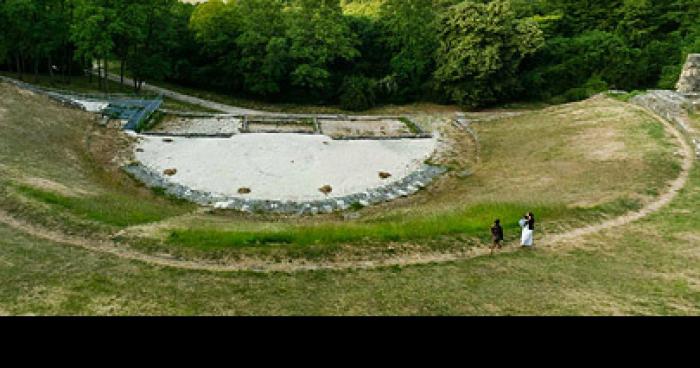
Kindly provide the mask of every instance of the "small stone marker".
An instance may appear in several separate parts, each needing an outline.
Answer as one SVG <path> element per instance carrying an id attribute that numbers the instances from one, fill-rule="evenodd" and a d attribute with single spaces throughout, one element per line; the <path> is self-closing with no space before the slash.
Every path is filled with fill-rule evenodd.
<path id="1" fill-rule="evenodd" d="M 163 174 L 167 176 L 173 176 L 177 174 L 177 169 L 173 169 L 175 168 L 171 169 L 168 169 L 164 170 Z"/>
<path id="2" fill-rule="evenodd" d="M 326 195 L 328 195 L 333 192 L 333 188 L 329 185 L 325 185 L 319 189 L 319 191 Z"/>

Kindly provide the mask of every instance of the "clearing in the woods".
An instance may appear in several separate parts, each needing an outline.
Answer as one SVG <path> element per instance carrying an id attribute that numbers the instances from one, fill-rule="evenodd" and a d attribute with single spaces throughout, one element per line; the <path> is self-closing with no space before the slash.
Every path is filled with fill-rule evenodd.
<path id="1" fill-rule="evenodd" d="M 670 127 L 648 113 L 623 102 L 599 96 L 582 102 L 525 111 L 497 111 L 469 115 L 478 141 L 444 117 L 420 116 L 421 125 L 440 132 L 445 145 L 432 160 L 451 171 L 415 196 L 342 213 L 301 217 L 208 210 L 145 188 L 118 168 L 133 157 L 135 142 L 112 127 L 98 127 L 95 115 L 60 106 L 41 96 L 0 83 L 0 256 L 0 283 L 14 286 L 0 288 L 0 311 L 4 314 L 354 314 L 696 314 L 700 305 L 700 217 L 695 210 L 700 203 L 700 171 L 692 165 L 688 148 Z M 538 247 L 531 251 L 516 250 L 518 217 L 527 210 L 539 214 Z M 508 250 L 493 257 L 485 257 L 491 221 L 499 216 L 506 226 Z"/>

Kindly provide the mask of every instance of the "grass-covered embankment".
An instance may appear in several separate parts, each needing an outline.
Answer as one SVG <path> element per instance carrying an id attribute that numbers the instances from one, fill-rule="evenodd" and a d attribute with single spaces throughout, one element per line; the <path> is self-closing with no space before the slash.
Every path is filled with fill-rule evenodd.
<path id="1" fill-rule="evenodd" d="M 445 236 L 465 236 L 487 241 L 489 237 L 488 230 L 495 219 L 503 218 L 502 222 L 510 240 L 515 238 L 519 233 L 518 221 L 526 212 L 531 211 L 547 219 L 549 223 L 566 220 L 583 222 L 604 214 L 619 214 L 639 208 L 640 203 L 632 201 L 618 201 L 620 202 L 592 208 L 570 209 L 563 205 L 545 205 L 497 203 L 472 206 L 458 212 L 413 218 L 382 220 L 363 223 L 327 224 L 304 226 L 282 225 L 275 229 L 252 231 L 228 231 L 217 229 L 189 229 L 173 230 L 167 240 L 168 244 L 196 248 L 204 250 L 221 248 L 259 246 L 284 244 L 297 246 L 324 245 L 364 242 L 397 242 L 416 241 Z"/>
<path id="2" fill-rule="evenodd" d="M 129 151 L 129 142 L 117 130 L 97 127 L 95 115 L 64 107 L 44 97 L 0 83 L 0 144 L 0 208 L 33 223 L 86 233 L 102 232 L 109 233 L 124 227 L 156 221 L 189 212 L 194 209 L 193 205 L 169 199 L 156 195 L 122 173 L 116 160 L 120 151 Z"/>

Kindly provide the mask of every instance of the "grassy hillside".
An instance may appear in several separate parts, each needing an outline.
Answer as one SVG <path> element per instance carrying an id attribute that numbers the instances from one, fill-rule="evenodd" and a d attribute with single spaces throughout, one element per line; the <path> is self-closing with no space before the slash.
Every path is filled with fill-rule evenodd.
<path id="1" fill-rule="evenodd" d="M 289 257 L 310 261 L 372 257 L 483 247 L 491 216 L 507 216 L 508 221 L 526 208 L 544 214 L 538 234 L 557 233 L 615 216 L 654 200 L 679 173 L 678 146 L 653 118 L 616 100 L 601 98 L 474 124 L 482 142 L 478 161 L 472 158 L 474 147 L 455 131 L 453 148 L 441 159 L 454 173 L 415 198 L 360 211 L 354 220 L 335 215 L 308 219 L 274 218 L 223 213 L 196 213 L 193 205 L 167 199 L 140 186 L 118 170 L 119 163 L 130 160 L 130 141 L 113 129 L 97 127 L 93 115 L 59 106 L 45 98 L 0 83 L 0 253 L 0 314 L 191 314 L 286 315 L 313 314 L 347 315 L 368 314 L 697 314 L 700 310 L 700 193 L 700 170 L 694 167 L 689 184 L 671 206 L 642 221 L 550 247 L 448 263 L 367 270 L 278 273 L 219 273 L 158 267 L 40 239 L 7 225 L 10 217 L 38 228 L 78 235 L 96 243 L 117 233 L 130 235 L 119 245 L 147 252 L 166 252 L 180 256 L 215 258 L 226 261 L 256 256 L 284 262 Z M 231 236 L 254 241 L 233 246 Z M 303 239 L 325 239 L 321 244 Z"/>
<path id="2" fill-rule="evenodd" d="M 0 87 L 0 128 L 3 132 L 0 147 L 0 208 L 44 225 L 90 234 L 111 232 L 122 227 L 150 222 L 185 213 L 193 209 L 192 205 L 161 198 L 124 175 L 119 168 L 120 160 L 128 160 L 130 142 L 125 136 L 117 135 L 115 129 L 98 128 L 95 115 L 64 107 L 44 97 L 3 84 Z"/>

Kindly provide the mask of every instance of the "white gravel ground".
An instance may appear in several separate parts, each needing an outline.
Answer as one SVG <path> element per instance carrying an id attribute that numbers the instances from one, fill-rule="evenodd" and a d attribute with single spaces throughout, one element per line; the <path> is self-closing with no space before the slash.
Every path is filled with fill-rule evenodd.
<path id="1" fill-rule="evenodd" d="M 334 189 L 330 197 L 339 197 L 361 192 L 397 181 L 421 167 L 423 163 L 436 150 L 437 138 L 428 139 L 333 141 L 328 136 L 288 134 L 241 134 L 228 139 L 210 138 L 174 138 L 172 143 L 164 142 L 163 138 L 141 136 L 136 155 L 137 160 L 148 167 L 162 173 L 165 169 L 176 169 L 178 173 L 168 179 L 194 189 L 228 196 L 264 200 L 274 200 L 307 201 L 327 198 L 318 189 L 328 184 Z M 252 193 L 240 196 L 237 191 L 243 187 L 252 189 Z M 390 179 L 382 180 L 379 176 L 379 171 L 393 174 Z"/>

